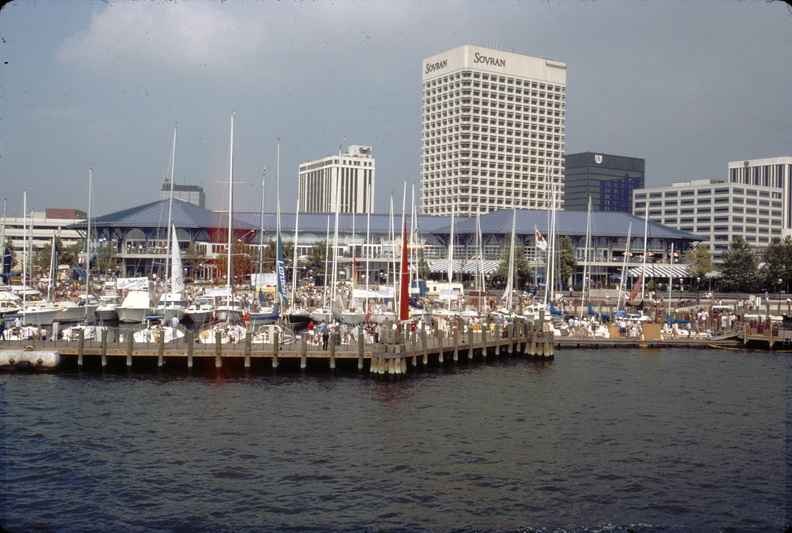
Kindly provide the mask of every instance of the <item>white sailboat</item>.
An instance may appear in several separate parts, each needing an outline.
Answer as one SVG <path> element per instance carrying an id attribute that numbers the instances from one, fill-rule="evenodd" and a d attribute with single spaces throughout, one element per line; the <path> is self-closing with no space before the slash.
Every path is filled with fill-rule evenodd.
<path id="1" fill-rule="evenodd" d="M 244 339 L 248 329 L 242 325 L 245 311 L 241 301 L 235 296 L 234 287 L 233 248 L 233 182 L 234 175 L 233 168 L 234 118 L 234 113 L 231 113 L 231 120 L 229 150 L 229 168 L 228 211 L 227 274 L 226 293 L 219 301 L 215 312 L 216 318 L 224 324 L 218 324 L 216 328 L 222 328 L 226 339 L 231 338 L 230 342 L 236 342 Z M 203 342 L 210 337 L 214 343 L 214 330 L 210 329 L 200 332 L 199 341 Z"/>

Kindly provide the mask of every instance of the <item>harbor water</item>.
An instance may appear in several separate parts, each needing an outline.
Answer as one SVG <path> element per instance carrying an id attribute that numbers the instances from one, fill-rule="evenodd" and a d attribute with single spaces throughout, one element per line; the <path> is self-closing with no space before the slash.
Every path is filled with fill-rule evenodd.
<path id="1" fill-rule="evenodd" d="M 186 376 L 119 374 L 0 374 L 0 419 L 2 423 L 2 526 L 11 533 L 35 531 L 317 531 L 480 532 L 587 531 L 783 531 L 790 523 L 790 375 L 792 354 L 718 349 L 558 350 L 554 361 L 541 363 L 502 355 L 481 363 L 461 362 L 400 377 L 350 374 L 284 374 L 240 376 Z"/>

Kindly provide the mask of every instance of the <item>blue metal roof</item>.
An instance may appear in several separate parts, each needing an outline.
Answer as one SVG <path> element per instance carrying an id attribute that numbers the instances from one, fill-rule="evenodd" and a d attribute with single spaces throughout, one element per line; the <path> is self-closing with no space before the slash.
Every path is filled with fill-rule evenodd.
<path id="1" fill-rule="evenodd" d="M 168 199 L 151 203 L 95 218 L 91 224 L 95 227 L 166 227 L 168 218 Z M 644 219 L 622 212 L 591 212 L 591 235 L 598 237 L 626 237 L 629 231 L 632 237 L 643 237 Z M 173 222 L 177 228 L 193 229 L 222 229 L 227 227 L 227 213 L 211 211 L 182 200 L 173 199 Z M 368 230 L 374 234 L 387 234 L 392 229 L 397 234 L 401 233 L 402 214 L 339 214 L 339 232 L 364 234 Z M 329 225 L 330 231 L 335 231 L 335 213 L 299 213 L 299 222 L 294 213 L 281 213 L 281 231 L 293 234 L 297 221 L 300 232 L 325 233 Z M 546 210 L 517 210 L 515 227 L 518 235 L 531 235 L 537 229 L 546 237 L 549 233 L 551 212 Z M 584 211 L 556 211 L 557 235 L 586 236 L 588 213 Z M 485 234 L 510 234 L 512 229 L 512 209 L 491 212 L 480 216 L 481 231 Z M 417 220 L 418 232 L 423 234 L 449 235 L 451 228 L 451 216 L 418 215 Z M 650 221 L 647 229 L 649 237 L 695 241 L 704 239 L 691 233 L 675 229 Z M 238 230 L 257 230 L 261 223 L 261 214 L 253 212 L 234 213 L 234 228 Z M 476 217 L 457 217 L 454 221 L 454 233 L 458 235 L 471 235 L 476 233 Z M 266 233 L 275 232 L 277 228 L 276 213 L 264 213 L 264 226 Z M 82 222 L 69 227 L 76 228 L 86 228 L 86 223 Z M 406 220 L 408 229 L 412 230 L 411 217 L 407 215 Z"/>

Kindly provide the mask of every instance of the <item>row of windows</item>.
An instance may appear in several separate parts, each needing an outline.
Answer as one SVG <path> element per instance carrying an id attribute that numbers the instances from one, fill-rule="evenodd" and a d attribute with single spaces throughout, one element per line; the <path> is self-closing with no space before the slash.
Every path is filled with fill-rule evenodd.
<path id="1" fill-rule="evenodd" d="M 722 195 L 731 195 L 736 198 L 742 195 L 753 197 L 781 199 L 783 194 L 779 191 L 759 190 L 752 189 L 734 188 L 730 192 L 729 188 L 718 188 L 714 189 L 706 189 L 675 191 L 653 192 L 648 193 L 642 192 L 635 193 L 635 199 L 640 199 L 653 198 L 671 198 L 697 196 Z"/>

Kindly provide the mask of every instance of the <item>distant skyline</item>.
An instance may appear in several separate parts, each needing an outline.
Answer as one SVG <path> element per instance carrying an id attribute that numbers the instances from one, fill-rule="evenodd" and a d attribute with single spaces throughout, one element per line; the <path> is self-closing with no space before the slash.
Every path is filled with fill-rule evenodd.
<path id="1" fill-rule="evenodd" d="M 235 112 L 235 210 L 258 212 L 262 195 L 262 171 L 266 167 L 266 211 L 275 211 L 276 144 L 280 137 L 281 210 L 295 210 L 299 163 L 338 153 L 340 143 L 371 146 L 376 163 L 375 212 L 388 212 L 390 193 L 399 210 L 405 181 L 420 197 L 421 60 L 468 43 L 567 63 L 566 154 L 590 151 L 646 159 L 646 188 L 699 179 L 727 179 L 728 161 L 792 155 L 792 53 L 792 12 L 785 2 L 710 0 L 637 2 L 622 0 L 578 1 L 459 0 L 455 2 L 385 1 L 246 2 L 77 0 L 62 2 L 12 1 L 0 9 L 0 199 L 7 199 L 7 216 L 21 216 L 23 190 L 27 190 L 28 209 L 71 208 L 88 211 L 88 173 L 93 168 L 93 212 L 98 216 L 157 200 L 169 170 L 173 128 L 178 127 L 175 183 L 204 187 L 208 209 L 226 209 L 230 115 Z"/>

